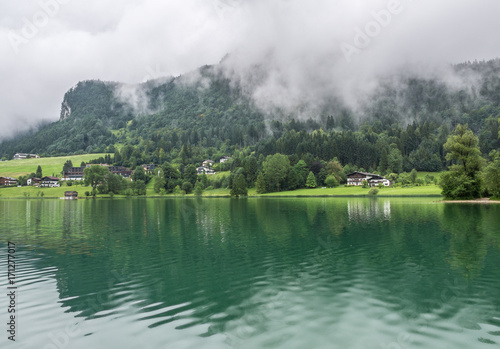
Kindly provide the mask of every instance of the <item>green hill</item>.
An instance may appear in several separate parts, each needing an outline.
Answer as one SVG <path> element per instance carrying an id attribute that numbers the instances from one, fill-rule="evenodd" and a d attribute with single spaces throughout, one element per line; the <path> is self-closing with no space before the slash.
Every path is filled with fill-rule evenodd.
<path id="1" fill-rule="evenodd" d="M 481 149 L 484 155 L 500 147 L 498 138 L 500 111 L 500 60 L 457 64 L 451 71 L 463 84 L 454 86 L 443 77 L 428 78 L 401 72 L 389 78 L 381 78 L 379 87 L 373 95 L 365 96 L 363 104 L 354 109 L 334 95 L 319 101 L 305 102 L 316 106 L 314 114 L 302 113 L 308 106 L 298 105 L 296 110 L 286 112 L 280 108 L 264 113 L 251 97 L 266 79 L 268 73 L 261 67 L 256 67 L 255 78 L 250 81 L 230 80 L 223 72 L 222 66 L 205 66 L 191 73 L 174 78 L 159 79 L 136 85 L 128 85 L 115 82 L 91 81 L 80 82 L 66 93 L 63 99 L 59 121 L 45 125 L 38 130 L 0 143 L 0 156 L 10 158 L 17 152 L 36 153 L 47 156 L 90 153 L 116 153 L 115 163 L 133 167 L 140 163 L 169 161 L 179 164 L 198 163 L 205 158 L 216 158 L 244 150 L 246 154 L 254 153 L 256 158 L 280 152 L 306 161 L 308 165 L 337 157 L 341 163 L 365 169 L 386 168 L 389 162 L 399 170 L 440 171 L 447 167 L 442 146 L 457 123 L 467 123 L 479 137 Z"/>

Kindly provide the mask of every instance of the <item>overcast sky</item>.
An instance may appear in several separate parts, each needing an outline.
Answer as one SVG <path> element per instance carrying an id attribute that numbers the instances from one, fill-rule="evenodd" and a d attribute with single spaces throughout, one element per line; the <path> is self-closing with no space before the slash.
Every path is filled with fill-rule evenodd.
<path id="1" fill-rule="evenodd" d="M 39 120 L 58 120 L 63 94 L 80 80 L 96 79 L 137 83 L 153 78 L 186 73 L 202 65 L 218 63 L 225 54 L 234 53 L 227 65 L 243 76 L 249 67 L 273 55 L 269 67 L 273 72 L 263 88 L 254 93 L 263 102 L 287 103 L 291 97 L 313 99 L 327 86 L 334 90 L 346 84 L 348 91 L 362 91 L 370 78 L 408 64 L 427 73 L 441 64 L 500 57 L 500 1 L 494 0 L 300 0 L 40 0 L 0 0 L 0 123 L 0 138 L 34 124 Z"/>

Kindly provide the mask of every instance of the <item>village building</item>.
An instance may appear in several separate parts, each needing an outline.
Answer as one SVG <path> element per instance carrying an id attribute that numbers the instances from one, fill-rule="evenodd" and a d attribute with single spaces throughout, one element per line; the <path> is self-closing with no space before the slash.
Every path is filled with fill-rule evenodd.
<path id="1" fill-rule="evenodd" d="M 36 154 L 18 153 L 16 153 L 13 158 L 15 160 L 20 160 L 30 158 L 40 158 L 40 156 Z"/>
<path id="2" fill-rule="evenodd" d="M 144 164 L 140 166 L 148 173 L 153 173 L 154 169 L 155 171 L 156 165 L 154 164 Z"/>
<path id="3" fill-rule="evenodd" d="M 84 167 L 69 167 L 63 170 L 63 177 L 61 180 L 84 180 L 84 169 L 93 165 L 94 164 L 88 164 Z M 120 175 L 126 178 L 132 177 L 133 171 L 125 167 L 121 166 L 111 166 L 107 164 L 99 164 L 100 166 L 104 166 L 108 168 L 111 173 Z"/>
<path id="4" fill-rule="evenodd" d="M 391 184 L 390 180 L 389 180 L 384 177 L 380 175 L 370 173 L 360 172 L 357 171 L 347 175 L 347 185 L 352 186 L 362 186 L 365 180 L 371 188 L 380 184 L 386 186 L 390 186 Z"/>
<path id="5" fill-rule="evenodd" d="M 64 199 L 70 200 L 77 199 L 78 197 L 78 192 L 76 191 L 65 191 L 64 196 L 65 194 Z"/>
<path id="6" fill-rule="evenodd" d="M 231 157 L 223 157 L 220 159 L 220 163 L 224 163 L 232 159 Z"/>
<path id="7" fill-rule="evenodd" d="M 197 173 L 200 174 L 200 175 L 204 173 L 208 175 L 212 175 L 216 173 L 213 169 L 208 167 L 202 166 L 197 168 Z"/>
<path id="8" fill-rule="evenodd" d="M 84 176 L 84 171 L 85 167 L 67 167 L 63 172 L 63 176 L 62 180 L 83 180 Z"/>
<path id="9" fill-rule="evenodd" d="M 59 181 L 60 179 L 56 177 L 52 177 L 48 176 L 47 177 L 43 177 L 41 180 L 41 182 L 40 186 L 43 187 L 60 187 Z"/>
<path id="10" fill-rule="evenodd" d="M 16 186 L 17 184 L 17 180 L 15 178 L 9 177 L 0 177 L 0 186 Z"/>
<path id="11" fill-rule="evenodd" d="M 210 160 L 205 160 L 204 162 L 203 160 L 202 166 L 205 167 L 212 167 L 214 163 L 214 161 Z"/>
<path id="12" fill-rule="evenodd" d="M 41 179 L 36 177 L 32 177 L 34 178 L 29 178 L 27 181 L 27 185 L 30 186 L 39 186 L 41 182 Z"/>

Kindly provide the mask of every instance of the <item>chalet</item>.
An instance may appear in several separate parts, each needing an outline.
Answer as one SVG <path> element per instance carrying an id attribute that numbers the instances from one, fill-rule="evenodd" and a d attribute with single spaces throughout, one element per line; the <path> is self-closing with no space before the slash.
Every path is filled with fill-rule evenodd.
<path id="1" fill-rule="evenodd" d="M 16 186 L 17 184 L 17 180 L 15 178 L 9 177 L 0 177 L 0 186 Z"/>
<path id="2" fill-rule="evenodd" d="M 197 172 L 198 174 L 202 174 L 204 173 L 208 175 L 211 175 L 216 173 L 213 169 L 208 167 L 202 166 L 197 168 Z"/>
<path id="3" fill-rule="evenodd" d="M 94 164 L 88 164 L 84 167 L 70 167 L 66 168 L 63 172 L 63 176 L 62 180 L 84 180 L 84 170 L 86 167 L 90 167 Z M 100 166 L 104 166 L 108 168 L 111 173 L 120 175 L 126 178 L 132 177 L 133 171 L 129 169 L 122 166 L 112 166 L 105 164 L 99 164 Z"/>
<path id="4" fill-rule="evenodd" d="M 63 180 L 83 180 L 84 176 L 84 171 L 85 167 L 68 167 L 64 170 L 63 168 Z"/>
<path id="5" fill-rule="evenodd" d="M 148 173 L 153 173 L 154 169 L 155 171 L 156 165 L 154 164 L 144 164 L 140 166 Z"/>
<path id="6" fill-rule="evenodd" d="M 74 191 L 65 191 L 64 196 L 65 194 L 64 199 L 70 200 L 79 198 L 78 197 L 78 192 Z"/>
<path id="7" fill-rule="evenodd" d="M 220 159 L 220 163 L 224 163 L 232 159 L 231 157 L 223 157 Z"/>
<path id="8" fill-rule="evenodd" d="M 40 156 L 36 154 L 18 153 L 16 153 L 13 158 L 15 160 L 20 160 L 30 158 L 40 158 Z"/>
<path id="9" fill-rule="evenodd" d="M 204 162 L 203 160 L 202 166 L 205 167 L 212 167 L 214 163 L 214 161 L 210 160 L 205 160 Z"/>
<path id="10" fill-rule="evenodd" d="M 34 177 L 27 180 L 27 185 L 30 186 L 38 186 L 40 185 L 41 179 L 39 178 Z"/>
<path id="11" fill-rule="evenodd" d="M 132 176 L 133 175 L 133 171 L 129 169 L 122 166 L 108 166 L 108 168 L 111 173 L 120 175 L 123 177 L 128 178 Z"/>
<path id="12" fill-rule="evenodd" d="M 362 172 L 357 172 L 357 171 L 347 175 L 347 185 L 354 186 L 362 186 L 364 181 L 366 181 L 370 187 L 376 186 L 380 183 L 385 186 L 390 186 L 391 184 L 390 180 L 389 180 L 384 177 L 380 175 Z"/>
<path id="13" fill-rule="evenodd" d="M 60 186 L 59 181 L 60 179 L 56 177 L 43 177 L 41 180 L 41 187 L 58 187 Z"/>

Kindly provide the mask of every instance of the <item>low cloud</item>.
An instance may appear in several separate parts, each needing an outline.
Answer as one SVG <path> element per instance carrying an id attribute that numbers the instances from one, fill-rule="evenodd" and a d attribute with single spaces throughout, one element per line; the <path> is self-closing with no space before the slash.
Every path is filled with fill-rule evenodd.
<path id="1" fill-rule="evenodd" d="M 493 0 L 463 1 L 400 0 L 341 0 L 337 1 L 317 0 L 308 1 L 292 0 L 175 0 L 164 2 L 152 0 L 118 2 L 109 0 L 79 2 L 72 0 L 26 0 L 5 3 L 0 14 L 0 118 L 5 127 L 0 130 L 0 138 L 26 128 L 43 119 L 57 121 L 63 94 L 80 80 L 98 79 L 132 84 L 163 76 L 177 76 L 194 70 L 199 66 L 218 63 L 227 53 L 231 54 L 223 63 L 224 73 L 236 81 L 240 81 L 259 106 L 268 111 L 277 109 L 294 110 L 302 106 L 304 115 L 313 115 L 325 101 L 336 97 L 349 105 L 357 105 L 360 97 L 375 91 L 380 77 L 403 71 L 411 71 L 424 76 L 437 75 L 452 83 L 462 83 L 448 73 L 445 66 L 451 63 L 500 57 L 498 41 L 500 3 Z M 126 87 L 120 93 L 130 93 Z"/>

